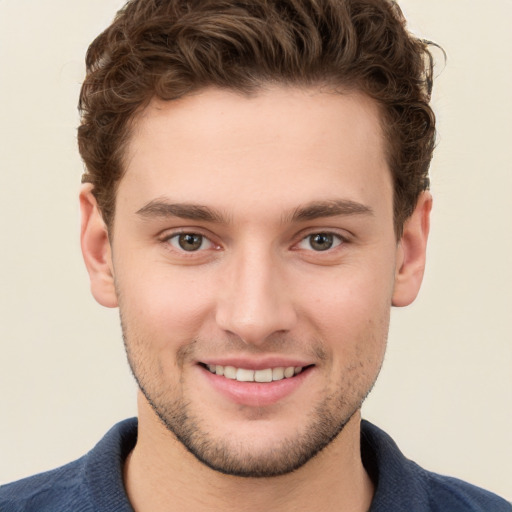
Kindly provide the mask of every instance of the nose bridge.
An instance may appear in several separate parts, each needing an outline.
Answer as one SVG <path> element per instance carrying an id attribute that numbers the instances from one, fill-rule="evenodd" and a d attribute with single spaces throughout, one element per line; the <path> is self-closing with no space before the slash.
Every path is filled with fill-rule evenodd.
<path id="1" fill-rule="evenodd" d="M 251 243 L 241 247 L 231 255 L 224 281 L 225 288 L 217 305 L 217 323 L 223 330 L 228 331 L 242 339 L 246 344 L 261 344 L 273 333 L 289 330 L 295 321 L 295 313 L 291 299 L 287 292 L 286 279 L 281 267 L 279 258 L 271 249 L 264 244 L 257 244 Z"/>

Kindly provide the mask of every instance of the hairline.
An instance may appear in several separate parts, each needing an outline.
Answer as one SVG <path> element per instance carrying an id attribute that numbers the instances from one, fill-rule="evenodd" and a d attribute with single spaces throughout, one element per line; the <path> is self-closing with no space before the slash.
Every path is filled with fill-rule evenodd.
<path id="1" fill-rule="evenodd" d="M 263 91 L 277 87 L 299 90 L 316 90 L 322 93 L 334 94 L 361 95 L 372 103 L 377 110 L 377 116 L 386 166 L 391 178 L 393 209 L 393 222 L 397 243 L 401 237 L 404 223 L 410 215 L 402 218 L 398 224 L 397 214 L 395 210 L 396 190 L 394 176 L 392 170 L 392 139 L 389 134 L 389 127 L 386 122 L 388 116 L 384 105 L 366 91 L 361 86 L 350 82 L 346 83 L 333 77 L 320 80 L 300 81 L 269 79 L 264 78 L 256 79 L 251 86 L 243 87 L 235 85 L 219 85 L 212 82 L 195 88 L 175 98 L 167 99 L 160 97 L 154 91 L 133 112 L 126 123 L 126 130 L 123 142 L 119 145 L 118 150 L 121 154 L 120 160 L 121 172 L 120 176 L 113 185 L 112 195 L 113 199 L 113 205 L 109 219 L 104 219 L 109 234 L 109 238 L 113 239 L 118 188 L 127 171 L 129 159 L 129 147 L 137 128 L 138 122 L 148 110 L 155 101 L 169 103 L 181 100 L 192 96 L 199 95 L 209 90 L 228 91 L 249 99 L 257 96 Z"/>

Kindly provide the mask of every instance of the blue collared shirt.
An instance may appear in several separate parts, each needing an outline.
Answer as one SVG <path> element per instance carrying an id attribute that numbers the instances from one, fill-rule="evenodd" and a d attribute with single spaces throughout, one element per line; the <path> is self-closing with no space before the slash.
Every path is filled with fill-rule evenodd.
<path id="1" fill-rule="evenodd" d="M 135 445 L 137 436 L 137 419 L 129 419 L 115 425 L 89 453 L 68 465 L 0 487 L 0 512 L 133 512 L 125 491 L 123 481 L 123 465 L 126 458 Z M 459 480 L 429 472 L 404 457 L 394 442 L 387 434 L 367 421 L 363 421 L 361 427 L 361 451 L 364 464 L 375 484 L 376 489 L 370 512 L 512 512 L 512 505 L 494 494 Z"/>

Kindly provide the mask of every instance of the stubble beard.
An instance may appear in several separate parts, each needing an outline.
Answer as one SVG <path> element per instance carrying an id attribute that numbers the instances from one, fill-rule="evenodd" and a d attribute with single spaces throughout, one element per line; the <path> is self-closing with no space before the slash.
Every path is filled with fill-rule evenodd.
<path id="1" fill-rule="evenodd" d="M 277 444 L 263 451 L 252 452 L 247 442 L 228 441 L 216 438 L 203 428 L 201 420 L 191 412 L 191 406 L 184 399 L 177 399 L 171 402 L 160 399 L 147 391 L 134 372 L 135 378 L 143 395 L 163 424 L 197 460 L 214 470 L 227 475 L 250 478 L 269 478 L 291 473 L 304 465 L 331 443 L 340 433 L 352 417 L 359 409 L 362 401 L 346 416 L 334 416 L 333 411 L 345 411 L 347 406 L 340 397 L 328 396 L 324 402 L 316 406 L 309 423 L 302 433 L 297 432 L 293 437 L 283 439 Z"/>
<path id="2" fill-rule="evenodd" d="M 328 395 L 316 405 L 306 426 L 264 450 L 251 451 L 250 443 L 229 439 L 217 438 L 204 428 L 204 422 L 194 414 L 192 405 L 182 397 L 171 399 L 163 392 L 155 391 L 146 378 L 147 372 L 140 371 L 123 333 L 129 364 L 133 375 L 142 393 L 156 415 L 168 431 L 172 433 L 193 456 L 208 467 L 223 474 L 249 478 L 267 478 L 288 474 L 300 468 L 312 459 L 337 438 L 345 426 L 359 409 L 373 386 L 376 377 L 363 395 L 348 403 L 345 397 L 346 389 L 339 389 L 337 393 Z"/>

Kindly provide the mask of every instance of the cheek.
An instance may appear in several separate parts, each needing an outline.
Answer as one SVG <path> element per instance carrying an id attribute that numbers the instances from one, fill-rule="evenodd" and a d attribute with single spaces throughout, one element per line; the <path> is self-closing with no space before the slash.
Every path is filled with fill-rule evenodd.
<path id="1" fill-rule="evenodd" d="M 320 327 L 335 326 L 351 328 L 372 329 L 382 316 L 388 316 L 391 305 L 391 301 L 393 290 L 393 272 L 370 273 L 367 269 L 346 268 L 340 272 L 323 281 L 320 286 L 312 282 L 306 283 L 308 303 L 304 305 L 305 309 L 309 309 L 309 315 L 316 317 Z"/>
<path id="2" fill-rule="evenodd" d="M 124 318 L 129 320 L 129 331 L 134 331 L 139 339 L 150 341 L 154 349 L 162 350 L 188 343 L 196 337 L 200 326 L 211 309 L 211 302 L 203 279 L 181 273 L 174 273 L 164 271 L 157 273 L 146 273 L 122 281 L 119 285 L 120 299 L 120 308 Z"/>
<path id="3" fill-rule="evenodd" d="M 333 360 L 346 369 L 355 365 L 378 369 L 384 355 L 388 332 L 391 300 L 393 287 L 392 272 L 382 272 L 373 274 L 353 268 L 327 282 L 320 288 L 310 288 L 309 300 L 303 312 L 305 317 L 309 318 L 320 338 L 324 340 L 328 348 L 333 354 Z"/>
<path id="4" fill-rule="evenodd" d="M 377 298 L 374 293 L 364 293 L 361 287 L 346 286 L 330 294 L 318 311 L 322 311 L 322 315 L 317 317 L 317 331 L 330 355 L 326 368 L 330 383 L 327 388 L 334 397 L 341 389 L 343 399 L 346 404 L 360 404 L 374 385 L 381 368 L 386 349 L 390 314 L 389 295 Z"/>

